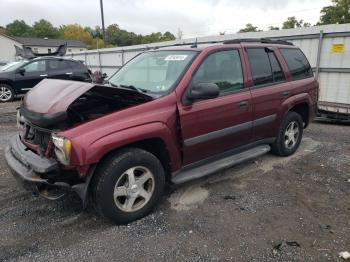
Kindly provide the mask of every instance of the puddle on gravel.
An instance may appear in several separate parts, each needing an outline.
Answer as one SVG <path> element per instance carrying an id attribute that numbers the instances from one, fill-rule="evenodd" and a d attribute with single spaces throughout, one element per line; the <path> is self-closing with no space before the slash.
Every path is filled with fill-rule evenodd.
<path id="1" fill-rule="evenodd" d="M 209 191 L 208 190 L 203 188 L 198 185 L 192 185 L 192 186 L 185 188 L 181 188 L 179 189 L 171 195 L 169 199 L 168 199 L 171 205 L 171 208 L 176 210 L 179 211 L 189 210 L 196 207 L 200 204 L 203 203 L 208 196 L 209 195 Z"/>

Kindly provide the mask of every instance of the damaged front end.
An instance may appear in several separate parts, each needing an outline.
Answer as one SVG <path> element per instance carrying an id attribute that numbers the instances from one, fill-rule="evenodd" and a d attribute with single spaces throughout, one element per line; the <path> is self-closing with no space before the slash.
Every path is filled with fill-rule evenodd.
<path id="1" fill-rule="evenodd" d="M 79 82 L 56 80 L 44 80 L 27 94 L 18 112 L 17 120 L 20 132 L 10 140 L 5 152 L 7 162 L 15 178 L 27 189 L 48 199 L 55 200 L 63 197 L 68 192 L 73 191 L 77 193 L 82 200 L 85 207 L 89 183 L 96 165 L 82 166 L 71 166 L 70 159 L 73 145 L 69 139 L 60 136 L 60 132 L 116 111 L 152 100 L 150 96 L 130 90 Z"/>

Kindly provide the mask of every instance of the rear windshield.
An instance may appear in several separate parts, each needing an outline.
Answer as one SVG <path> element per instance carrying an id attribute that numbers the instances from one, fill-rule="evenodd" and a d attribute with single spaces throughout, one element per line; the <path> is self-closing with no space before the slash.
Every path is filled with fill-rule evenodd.
<path id="1" fill-rule="evenodd" d="M 313 77 L 313 73 L 310 65 L 307 59 L 303 53 L 300 49 L 284 48 L 280 48 L 280 51 L 286 62 L 293 79 L 294 80 L 302 79 L 304 78 Z"/>

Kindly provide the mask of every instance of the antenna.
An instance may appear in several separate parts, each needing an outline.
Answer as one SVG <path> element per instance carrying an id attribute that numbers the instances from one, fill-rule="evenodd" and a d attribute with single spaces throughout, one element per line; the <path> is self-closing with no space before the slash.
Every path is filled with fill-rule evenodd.
<path id="1" fill-rule="evenodd" d="M 198 40 L 196 37 L 195 43 L 190 47 L 193 48 L 197 48 L 198 46 L 198 41 L 196 40 Z"/>

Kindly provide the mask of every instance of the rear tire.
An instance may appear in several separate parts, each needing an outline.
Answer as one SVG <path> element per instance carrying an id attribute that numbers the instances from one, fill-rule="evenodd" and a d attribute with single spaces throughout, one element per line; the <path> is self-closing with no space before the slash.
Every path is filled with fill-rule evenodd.
<path id="1" fill-rule="evenodd" d="M 93 201 L 95 209 L 99 214 L 109 219 L 117 224 L 125 224 L 144 217 L 149 214 L 156 205 L 163 193 L 165 182 L 165 174 L 161 162 L 152 154 L 139 148 L 128 148 L 119 151 L 106 159 L 99 167 L 92 181 L 93 191 Z"/>
<path id="2" fill-rule="evenodd" d="M 302 138 L 303 132 L 303 121 L 301 116 L 297 112 L 289 111 L 285 116 L 283 120 L 276 140 L 272 145 L 272 152 L 277 155 L 282 156 L 287 156 L 291 155 L 296 151 L 300 144 Z"/>
<path id="3" fill-rule="evenodd" d="M 11 86 L 6 84 L 0 84 L 0 102 L 12 102 L 15 97 L 15 92 Z"/>

